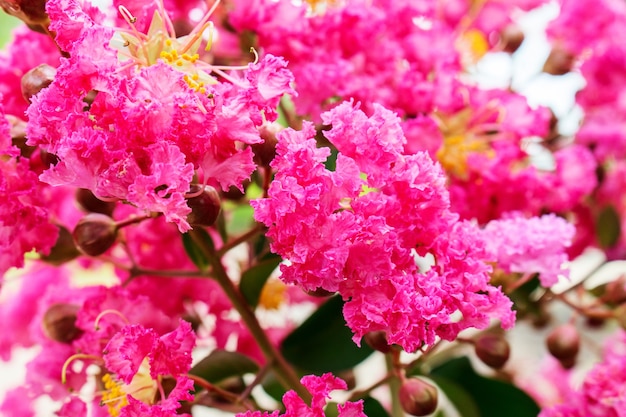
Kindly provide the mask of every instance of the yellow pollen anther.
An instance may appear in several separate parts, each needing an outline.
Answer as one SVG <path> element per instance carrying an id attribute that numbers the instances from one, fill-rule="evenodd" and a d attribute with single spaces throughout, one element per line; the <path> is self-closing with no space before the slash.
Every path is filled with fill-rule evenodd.
<path id="1" fill-rule="evenodd" d="M 124 391 L 121 382 L 115 380 L 111 375 L 107 373 L 101 378 L 105 389 L 102 394 L 101 405 L 107 405 L 108 413 L 113 417 L 119 417 L 122 408 L 128 405 L 128 400 L 127 395 Z"/>
<path id="2" fill-rule="evenodd" d="M 285 293 L 287 288 L 285 284 L 281 281 L 277 279 L 270 279 L 264 285 L 260 295 L 259 304 L 267 309 L 278 309 L 285 299 Z"/>
<path id="3" fill-rule="evenodd" d="M 169 47 L 173 46 L 172 45 L 172 40 L 170 39 L 166 39 L 165 41 L 165 45 Z"/>

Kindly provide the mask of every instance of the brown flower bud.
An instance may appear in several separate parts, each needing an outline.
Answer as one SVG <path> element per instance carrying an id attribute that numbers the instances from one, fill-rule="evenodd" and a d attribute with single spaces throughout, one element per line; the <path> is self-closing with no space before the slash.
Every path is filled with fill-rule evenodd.
<path id="1" fill-rule="evenodd" d="M 114 220 L 108 216 L 98 213 L 90 213 L 83 217 L 76 226 L 73 232 L 74 241 L 81 252 L 91 256 L 97 256 L 102 254 L 108 250 L 116 241 L 118 229 Z"/>
<path id="2" fill-rule="evenodd" d="M 497 369 L 501 368 L 507 361 L 510 355 L 510 347 L 508 342 L 503 335 L 497 334 L 483 334 L 474 340 L 476 355 L 480 358 L 482 362 L 492 368 Z"/>
<path id="3" fill-rule="evenodd" d="M 374 349 L 378 351 L 383 353 L 387 353 L 391 351 L 391 347 L 388 342 L 384 331 L 374 331 L 368 333 L 364 335 L 364 339 L 367 344 Z"/>
<path id="4" fill-rule="evenodd" d="M 414 416 L 425 416 L 431 414 L 437 409 L 438 401 L 438 391 L 436 387 L 418 378 L 409 378 L 402 383 L 399 392 L 399 397 L 400 403 L 404 411 Z"/>
<path id="5" fill-rule="evenodd" d="M 98 213 L 104 214 L 108 216 L 111 216 L 113 212 L 116 205 L 114 202 L 106 202 L 99 199 L 89 190 L 80 188 L 76 191 L 75 197 L 77 202 L 83 210 L 87 212 Z"/>
<path id="6" fill-rule="evenodd" d="M 500 34 L 501 47 L 503 51 L 511 54 L 518 50 L 525 38 L 524 34 L 520 27 L 514 24 L 510 24 L 505 27 Z"/>
<path id="7" fill-rule="evenodd" d="M 23 97 L 30 103 L 32 97 L 39 93 L 43 89 L 49 86 L 52 82 L 56 74 L 56 69 L 48 64 L 41 64 L 38 66 L 33 68 L 24 74 L 21 79 L 21 89 Z"/>
<path id="8" fill-rule="evenodd" d="M 543 67 L 543 72 L 553 75 L 562 75 L 566 74 L 570 72 L 574 64 L 575 56 L 566 50 L 559 47 L 553 47 Z"/>
<path id="9" fill-rule="evenodd" d="M 281 127 L 277 124 L 267 124 L 260 127 L 259 130 L 260 135 L 264 142 L 251 145 L 254 156 L 254 162 L 259 165 L 268 167 L 276 155 L 276 150 L 277 140 L 276 135 Z"/>
<path id="10" fill-rule="evenodd" d="M 203 191 L 198 195 L 187 199 L 187 203 L 192 211 L 187 215 L 187 220 L 191 225 L 210 226 L 214 224 L 217 219 L 221 209 L 221 202 L 219 193 L 213 186 L 204 186 Z M 190 194 L 197 194 L 201 188 L 199 185 L 191 185 Z"/>
<path id="11" fill-rule="evenodd" d="M 70 343 L 82 334 L 82 330 L 75 326 L 77 316 L 78 306 L 64 303 L 58 303 L 50 306 L 44 315 L 43 320 L 43 330 L 46 336 L 52 340 L 68 344 Z"/>
<path id="12" fill-rule="evenodd" d="M 26 133 L 26 129 L 27 125 L 26 121 L 12 115 L 5 115 L 10 125 L 10 133 L 12 141 L 12 144 L 20 150 L 20 155 L 29 159 L 33 153 L 37 148 L 26 144 L 27 140 Z"/>
<path id="13" fill-rule="evenodd" d="M 75 258 L 80 254 L 75 244 L 71 233 L 65 227 L 59 226 L 59 234 L 56 241 L 49 254 L 45 255 L 41 255 L 41 259 L 46 262 L 56 265 L 60 265 Z"/>
<path id="14" fill-rule="evenodd" d="M 563 367 L 570 368 L 575 364 L 575 360 L 580 348 L 580 338 L 578 330 L 574 325 L 568 323 L 556 327 L 548 336 L 546 340 L 547 347 L 550 354 L 560 361 Z"/>
<path id="15" fill-rule="evenodd" d="M 622 275 L 615 280 L 610 282 L 606 286 L 605 291 L 603 297 L 604 301 L 611 304 L 616 305 L 626 302 L 626 275 Z"/>
<path id="16" fill-rule="evenodd" d="M 48 22 L 48 18 L 45 9 L 46 0 L 0 0 L 0 7 L 8 14 L 20 19 L 30 26 L 30 25 L 39 26 L 43 25 L 47 26 Z"/>

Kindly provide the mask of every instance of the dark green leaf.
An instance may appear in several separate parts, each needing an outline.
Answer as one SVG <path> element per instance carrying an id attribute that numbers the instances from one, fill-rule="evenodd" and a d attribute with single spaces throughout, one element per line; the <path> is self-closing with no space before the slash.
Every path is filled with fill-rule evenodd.
<path id="1" fill-rule="evenodd" d="M 278 266 L 282 259 L 277 257 L 260 263 L 243 272 L 239 286 L 242 294 L 250 306 L 255 307 L 257 306 L 263 288 L 270 275 L 276 268 Z"/>
<path id="2" fill-rule="evenodd" d="M 441 378 L 457 384 L 462 387 L 473 400 L 479 411 L 479 417 L 536 417 L 540 410 L 534 400 L 525 393 L 513 385 L 499 380 L 484 377 L 476 373 L 467 357 L 460 357 L 449 361 L 444 364 L 433 369 L 431 374 L 434 378 Z M 465 410 L 459 410 L 461 415 L 465 416 Z"/>
<path id="3" fill-rule="evenodd" d="M 182 237 L 184 247 L 187 254 L 194 264 L 201 270 L 206 270 L 210 264 L 209 260 L 202 249 L 192 236 L 192 232 L 199 239 L 201 239 L 209 248 L 214 249 L 214 245 L 211 237 L 205 230 L 197 226 L 193 231 L 183 234 Z"/>
<path id="4" fill-rule="evenodd" d="M 380 402 L 375 399 L 371 397 L 366 397 L 364 400 L 364 414 L 369 417 L 389 417 L 388 413 L 385 409 L 380 403 Z"/>
<path id="5" fill-rule="evenodd" d="M 468 392 L 461 386 L 455 382 L 442 377 L 437 377 L 431 375 L 432 379 L 445 394 L 451 402 L 463 417 L 481 417 L 480 412 L 474 400 Z"/>
<path id="6" fill-rule="evenodd" d="M 353 368 L 369 356 L 373 351 L 367 344 L 363 343 L 361 348 L 357 347 L 352 340 L 352 333 L 345 323 L 342 312 L 343 302 L 340 297 L 336 296 L 331 298 L 309 317 L 305 322 L 286 337 L 281 346 L 281 351 L 287 360 L 302 371 L 314 373 L 336 372 Z"/>
<path id="7" fill-rule="evenodd" d="M 335 171 L 336 167 L 336 162 L 338 154 L 338 153 L 337 149 L 333 148 L 331 148 L 331 153 L 329 157 L 327 159 L 324 164 L 327 170 L 331 171 Z"/>
<path id="8" fill-rule="evenodd" d="M 282 384 L 278 380 L 275 375 L 273 371 L 270 370 L 266 375 L 261 384 L 265 392 L 274 399 L 280 403 L 282 398 L 286 391 Z"/>
<path id="9" fill-rule="evenodd" d="M 253 360 L 246 356 L 239 353 L 219 349 L 213 351 L 206 357 L 199 362 L 191 369 L 189 373 L 200 377 L 211 383 L 216 384 L 228 378 L 235 376 L 241 376 L 248 373 L 254 373 L 258 371 L 259 367 Z"/>
<path id="10" fill-rule="evenodd" d="M 601 211 L 596 219 L 596 234 L 599 242 L 602 247 L 607 248 L 613 247 L 617 242 L 621 233 L 621 224 L 619 215 L 613 206 L 607 205 Z"/>

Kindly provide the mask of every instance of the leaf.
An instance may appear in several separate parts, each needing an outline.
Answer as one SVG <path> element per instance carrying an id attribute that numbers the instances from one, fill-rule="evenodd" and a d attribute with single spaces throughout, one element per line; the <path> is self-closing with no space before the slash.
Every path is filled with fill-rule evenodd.
<path id="1" fill-rule="evenodd" d="M 227 228 L 228 234 L 232 236 L 236 236 L 242 234 L 246 232 L 254 226 L 254 220 L 253 216 L 254 210 L 250 205 L 246 204 L 240 204 L 235 207 L 232 212 L 232 216 L 229 223 L 227 224 Z"/>
<path id="2" fill-rule="evenodd" d="M 336 372 L 353 368 L 369 356 L 374 350 L 364 343 L 360 349 L 352 340 L 352 332 L 346 325 L 342 313 L 343 303 L 339 295 L 331 298 L 321 306 L 303 323 L 286 337 L 281 346 L 281 351 L 288 361 L 301 370 L 310 373 Z"/>
<path id="3" fill-rule="evenodd" d="M 192 232 L 207 245 L 211 248 L 214 248 L 213 240 L 208 233 L 203 229 L 199 227 L 190 232 L 182 234 L 183 245 L 187 254 L 192 261 L 200 270 L 205 271 L 211 263 L 203 251 L 196 242 L 192 236 Z"/>
<path id="4" fill-rule="evenodd" d="M 445 394 L 450 401 L 463 417 L 480 417 L 481 415 L 477 405 L 471 395 L 461 386 L 455 382 L 442 377 L 434 377 L 431 375 L 432 379 Z"/>
<path id="5" fill-rule="evenodd" d="M 368 397 L 364 398 L 364 414 L 369 417 L 389 417 L 388 413 L 378 400 L 368 396 Z"/>
<path id="6" fill-rule="evenodd" d="M 242 294 L 250 306 L 255 307 L 257 306 L 262 290 L 270 275 L 276 268 L 282 260 L 279 256 L 259 263 L 248 269 L 242 274 L 239 287 Z"/>
<path id="7" fill-rule="evenodd" d="M 621 224 L 619 215 L 613 206 L 607 205 L 601 210 L 596 219 L 596 235 L 600 244 L 604 248 L 611 248 L 617 243 L 621 232 Z"/>
<path id="8" fill-rule="evenodd" d="M 213 384 L 216 384 L 228 378 L 235 376 L 240 376 L 250 373 L 256 373 L 260 367 L 250 358 L 240 353 L 218 349 L 213 351 L 206 357 L 196 364 L 188 373 L 198 376 Z"/>
<path id="9" fill-rule="evenodd" d="M 473 400 L 479 412 L 477 416 L 484 417 L 536 417 L 540 409 L 531 397 L 512 384 L 498 380 L 481 376 L 476 373 L 467 357 L 459 357 L 451 360 L 433 369 L 431 375 L 435 381 L 442 379 L 452 382 L 463 388 Z M 459 410 L 464 417 L 466 417 L 465 410 Z"/>

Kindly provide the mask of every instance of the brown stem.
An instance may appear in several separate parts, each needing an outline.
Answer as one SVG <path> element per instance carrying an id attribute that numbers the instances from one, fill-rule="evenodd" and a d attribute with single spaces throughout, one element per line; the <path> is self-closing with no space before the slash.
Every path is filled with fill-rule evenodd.
<path id="1" fill-rule="evenodd" d="M 300 382 L 298 377 L 293 369 L 278 350 L 269 339 L 267 335 L 259 323 L 254 313 L 241 293 L 228 276 L 221 262 L 221 259 L 217 257 L 215 251 L 198 235 L 192 229 L 189 233 L 207 257 L 213 267 L 213 275 L 216 280 L 233 305 L 240 315 L 246 326 L 256 341 L 268 362 L 271 363 L 279 381 L 288 389 L 293 389 L 306 403 L 310 403 L 312 398 L 310 393 L 306 389 Z"/>
<path id="2" fill-rule="evenodd" d="M 259 234 L 263 231 L 263 225 L 257 224 L 256 226 L 247 232 L 240 236 L 224 244 L 220 249 L 215 251 L 215 256 L 219 259 L 227 252 L 236 246 L 240 244 L 249 240 Z"/>

